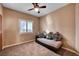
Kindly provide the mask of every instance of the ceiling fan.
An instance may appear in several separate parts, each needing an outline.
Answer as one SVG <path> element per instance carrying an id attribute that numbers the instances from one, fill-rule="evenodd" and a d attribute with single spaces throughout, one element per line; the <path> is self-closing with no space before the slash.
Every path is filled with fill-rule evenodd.
<path id="1" fill-rule="evenodd" d="M 33 8 L 27 10 L 29 11 L 34 10 L 39 13 L 40 13 L 40 9 L 42 8 L 46 8 L 46 6 L 39 6 L 38 3 L 32 3 L 33 7 Z"/>

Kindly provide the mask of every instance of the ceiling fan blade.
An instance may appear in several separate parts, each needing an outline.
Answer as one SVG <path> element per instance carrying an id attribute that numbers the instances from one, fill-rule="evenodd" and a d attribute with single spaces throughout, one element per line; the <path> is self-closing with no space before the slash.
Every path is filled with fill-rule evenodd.
<path id="1" fill-rule="evenodd" d="M 30 11 L 34 9 L 35 8 L 32 8 L 30 9 L 27 10 Z"/>
<path id="2" fill-rule="evenodd" d="M 36 3 L 31 3 L 34 5 Z"/>
<path id="3" fill-rule="evenodd" d="M 39 7 L 38 3 L 32 3 L 34 7 L 34 8 Z"/>
<path id="4" fill-rule="evenodd" d="M 38 8 L 46 8 L 46 6 L 41 6 Z"/>

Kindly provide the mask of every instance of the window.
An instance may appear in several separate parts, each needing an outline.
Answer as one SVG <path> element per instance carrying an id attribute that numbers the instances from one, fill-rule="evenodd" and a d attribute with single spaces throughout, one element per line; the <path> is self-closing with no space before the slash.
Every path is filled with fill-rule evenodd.
<path id="1" fill-rule="evenodd" d="M 21 18 L 20 23 L 20 31 L 21 33 L 28 32 L 33 32 L 33 22 L 31 21 L 22 20 Z"/>
<path id="2" fill-rule="evenodd" d="M 29 21 L 27 23 L 27 32 L 32 32 L 32 23 L 33 22 Z"/>

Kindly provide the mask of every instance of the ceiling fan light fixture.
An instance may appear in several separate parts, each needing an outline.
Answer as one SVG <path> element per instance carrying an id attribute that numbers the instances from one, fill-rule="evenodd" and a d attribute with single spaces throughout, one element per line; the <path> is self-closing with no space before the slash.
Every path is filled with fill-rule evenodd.
<path id="1" fill-rule="evenodd" d="M 42 8 L 46 8 L 46 6 L 39 6 L 39 4 L 37 3 L 31 3 L 33 4 L 33 8 L 27 10 L 29 11 L 33 10 L 39 14 L 40 12 L 41 7 Z"/>
<path id="2" fill-rule="evenodd" d="M 34 9 L 37 13 L 39 10 L 39 8 L 34 8 Z"/>

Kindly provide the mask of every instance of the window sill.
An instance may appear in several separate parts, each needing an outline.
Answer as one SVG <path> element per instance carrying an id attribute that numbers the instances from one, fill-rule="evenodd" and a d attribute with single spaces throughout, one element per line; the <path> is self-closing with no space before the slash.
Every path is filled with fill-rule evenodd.
<path id="1" fill-rule="evenodd" d="M 21 34 L 33 34 L 33 32 L 21 32 L 23 33 L 18 33 Z"/>

